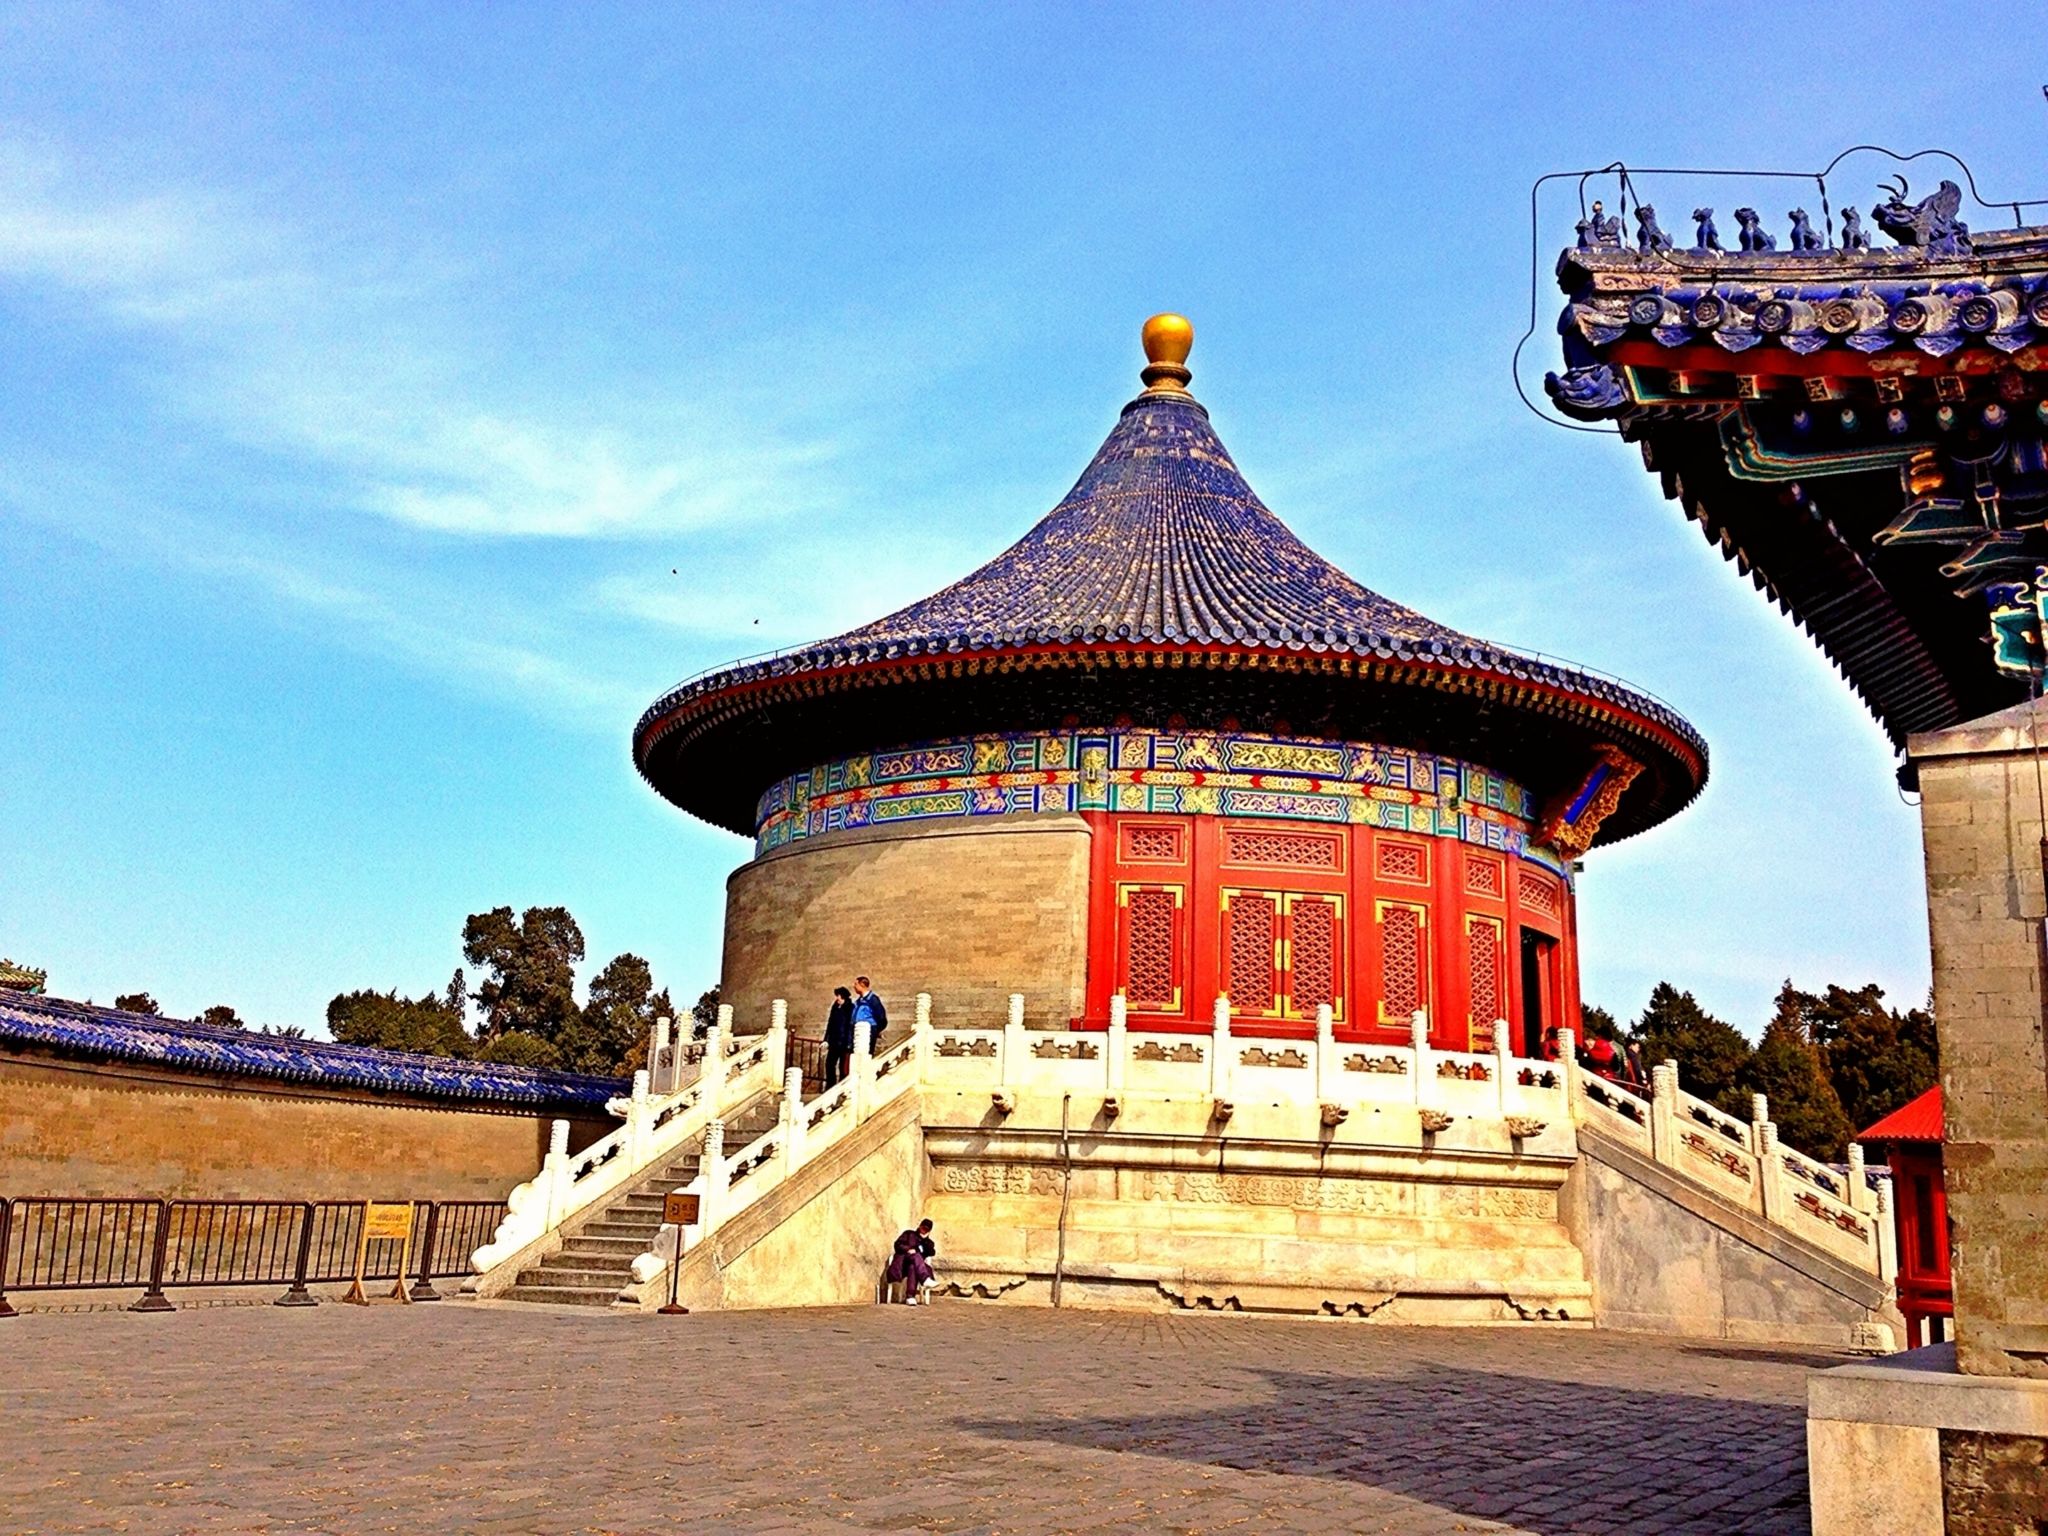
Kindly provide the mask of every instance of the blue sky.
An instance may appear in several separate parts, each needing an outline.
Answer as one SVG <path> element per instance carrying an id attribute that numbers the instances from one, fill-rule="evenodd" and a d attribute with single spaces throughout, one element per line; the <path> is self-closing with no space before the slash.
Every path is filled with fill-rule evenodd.
<path id="1" fill-rule="evenodd" d="M 1547 427 L 1515 399 L 1507 358 L 1528 317 L 1527 186 L 1541 172 L 1604 163 L 1815 167 L 1852 142 L 1956 148 L 1988 189 L 2044 193 L 2042 68 L 2013 49 L 1959 45 L 2000 33 L 1995 7 L 1435 8 L 1013 8 L 128 8 L 0 7 L 0 874 L 0 951 L 46 967 L 62 996 L 149 989 L 174 1013 L 228 1001 L 252 1021 L 315 1024 L 338 989 L 443 984 L 469 911 L 560 902 L 582 921 L 595 963 L 630 948 L 689 996 L 716 977 L 724 879 L 748 848 L 665 807 L 632 773 L 627 738 L 640 708 L 675 679 L 721 660 L 834 632 L 926 593 L 1001 549 L 1062 495 L 1136 387 L 1138 323 L 1163 307 L 1193 316 L 1195 389 L 1260 494 L 1312 544 L 1368 584 L 1459 628 L 1615 671 L 1677 705 L 1713 743 L 1713 783 L 1678 821 L 1591 859 L 1581 890 L 1586 997 L 1628 1014 L 1662 976 L 1754 1031 L 1780 979 L 1884 983 L 1902 1003 L 1924 997 L 1928 966 L 1916 819 L 1893 786 L 1891 749 L 1811 644 L 1704 545 L 1623 444 Z M 1792 206 L 1784 186 L 1667 180 L 1660 207 Z M 1577 213 L 1563 196 L 1547 203 L 1532 383 L 1555 358 L 1548 264 Z M 1842 168 L 1833 201 L 1872 202 L 1879 161 Z M 1783 40 L 1849 38 L 1838 54 Z"/>

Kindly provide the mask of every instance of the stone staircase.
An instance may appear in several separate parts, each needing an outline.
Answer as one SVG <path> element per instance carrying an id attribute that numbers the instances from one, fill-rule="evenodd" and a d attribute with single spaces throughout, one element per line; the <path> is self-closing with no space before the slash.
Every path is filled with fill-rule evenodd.
<path id="1" fill-rule="evenodd" d="M 689 1184 L 698 1176 L 703 1149 L 702 1135 L 685 1144 L 665 1163 L 567 1231 L 563 1247 L 536 1267 L 522 1270 L 502 1299 L 533 1303 L 609 1307 L 631 1280 L 630 1267 L 636 1257 L 651 1248 L 661 1227 L 664 1196 Z M 756 1096 L 725 1122 L 724 1144 L 729 1153 L 739 1150 L 776 1125 L 781 1109 L 781 1093 L 771 1092 Z"/>

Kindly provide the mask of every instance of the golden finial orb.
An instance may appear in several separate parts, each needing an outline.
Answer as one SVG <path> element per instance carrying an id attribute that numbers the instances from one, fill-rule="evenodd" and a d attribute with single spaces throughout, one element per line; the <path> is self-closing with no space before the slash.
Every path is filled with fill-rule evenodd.
<path id="1" fill-rule="evenodd" d="M 1193 343 L 1194 331 L 1191 322 L 1177 313 L 1160 313 L 1148 319 L 1142 328 L 1142 342 L 1148 362 L 1140 374 L 1149 391 L 1185 393 L 1192 374 L 1185 364 Z"/>

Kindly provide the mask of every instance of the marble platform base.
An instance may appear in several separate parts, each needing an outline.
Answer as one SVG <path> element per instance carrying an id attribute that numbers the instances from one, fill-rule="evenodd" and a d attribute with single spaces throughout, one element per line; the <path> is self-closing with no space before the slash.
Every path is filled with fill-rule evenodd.
<path id="1" fill-rule="evenodd" d="M 1958 1374 L 1952 1344 L 1942 1344 L 1816 1373 L 1809 1383 L 1808 1452 L 1814 1536 L 2006 1536 L 2014 1530 L 2033 1531 L 2048 1518 L 2048 1380 Z"/>

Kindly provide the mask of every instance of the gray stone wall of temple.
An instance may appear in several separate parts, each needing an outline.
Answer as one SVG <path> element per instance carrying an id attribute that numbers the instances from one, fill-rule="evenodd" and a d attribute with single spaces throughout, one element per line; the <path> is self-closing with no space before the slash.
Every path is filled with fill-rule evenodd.
<path id="1" fill-rule="evenodd" d="M 833 987 L 867 974 L 888 1005 L 893 1028 L 910 1024 L 916 992 L 932 993 L 935 1019 L 942 1024 L 1001 1026 L 1010 993 L 1024 993 L 1028 1026 L 1060 1029 L 1085 1006 L 1090 832 L 1080 815 L 1059 813 L 966 824 L 930 823 L 825 834 L 772 852 L 741 867 L 729 878 L 721 996 L 735 1008 L 735 1029 L 746 1034 L 766 1028 L 773 999 L 789 1000 L 791 1029 L 804 1036 L 821 1034 Z"/>
<path id="2" fill-rule="evenodd" d="M 1940 1039 L 1946 1124 L 1945 1179 L 1952 1230 L 1958 1368 L 1975 1374 L 2048 1377 L 2048 1080 L 2048 1060 L 2044 1060 L 2042 806 L 2048 766 L 2036 747 L 2048 747 L 2048 708 L 2043 711 L 2038 742 L 2031 706 L 2022 705 L 1957 727 L 1913 736 L 1907 749 L 1919 772 L 1937 1027 Z"/>

